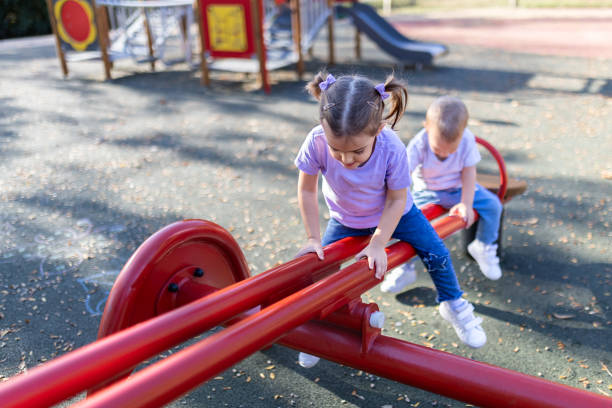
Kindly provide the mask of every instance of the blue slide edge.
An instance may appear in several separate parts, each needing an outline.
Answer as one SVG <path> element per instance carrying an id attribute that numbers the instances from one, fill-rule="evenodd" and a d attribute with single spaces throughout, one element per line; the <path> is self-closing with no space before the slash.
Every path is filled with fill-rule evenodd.
<path id="1" fill-rule="evenodd" d="M 356 3 L 351 7 L 336 6 L 336 8 L 350 15 L 354 24 L 359 30 L 365 34 L 383 50 L 401 63 L 409 65 L 418 64 L 425 66 L 429 66 L 433 64 L 434 58 L 448 53 L 448 48 L 444 45 L 432 43 L 428 43 L 412 40 L 406 37 L 399 32 L 385 19 L 377 13 L 376 9 L 369 5 L 361 3 Z"/>

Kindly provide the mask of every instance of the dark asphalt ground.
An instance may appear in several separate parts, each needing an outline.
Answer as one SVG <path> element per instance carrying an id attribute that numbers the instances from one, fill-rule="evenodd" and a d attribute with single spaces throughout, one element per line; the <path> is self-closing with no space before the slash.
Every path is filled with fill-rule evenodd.
<path id="1" fill-rule="evenodd" d="M 272 73 L 273 89 L 270 97 L 253 88 L 253 79 L 244 75 L 213 73 L 211 89 L 199 86 L 199 74 L 180 65 L 149 74 L 147 66 L 117 62 L 114 81 L 104 82 L 100 62 L 72 63 L 70 79 L 62 80 L 51 37 L 0 42 L 0 378 L 4 380 L 95 340 L 104 301 L 117 274 L 133 251 L 149 236 L 169 223 L 186 218 L 209 219 L 230 230 L 242 247 L 254 274 L 291 259 L 304 239 L 296 198 L 296 170 L 291 163 L 304 137 L 316 121 L 316 105 L 290 69 Z M 414 71 L 396 67 L 396 74 L 408 82 L 410 105 L 398 129 L 405 143 L 419 128 L 429 102 L 446 92 L 463 98 L 471 113 L 470 128 L 501 150 L 511 176 L 528 181 L 528 192 L 507 204 L 504 228 L 503 279 L 493 282 L 483 278 L 474 263 L 462 256 L 459 237 L 448 239 L 461 285 L 483 321 L 489 340 L 484 348 L 473 351 L 460 343 L 451 327 L 438 316 L 431 280 L 421 272 L 417 284 L 398 296 L 383 294 L 375 287 L 363 298 L 377 302 L 387 316 L 385 334 L 600 394 L 612 395 L 612 318 L 611 194 L 612 190 L 612 64 L 610 60 L 524 54 L 474 46 L 450 44 L 450 54 L 439 61 L 435 69 Z M 295 351 L 275 346 L 249 358 L 168 406 L 177 407 L 274 407 L 297 406 L 334 407 L 391 407 L 466 406 L 459 402 L 325 361 L 309 371 L 298 366 Z M 336 48 L 341 62 L 331 72 L 359 72 L 381 81 L 393 68 L 393 62 L 364 40 L 364 60 L 357 64 L 352 55 L 352 31 L 339 22 Z M 325 63 L 326 47 L 320 43 L 307 66 L 307 79 Z M 494 171 L 493 160 L 486 158 L 480 168 Z"/>

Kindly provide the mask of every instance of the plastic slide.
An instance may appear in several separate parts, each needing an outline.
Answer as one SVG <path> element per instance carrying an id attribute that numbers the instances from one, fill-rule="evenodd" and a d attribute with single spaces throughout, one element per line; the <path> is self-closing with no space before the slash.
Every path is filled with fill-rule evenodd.
<path id="1" fill-rule="evenodd" d="M 349 14 L 358 30 L 364 33 L 384 51 L 396 59 L 401 63 L 407 65 L 413 65 L 417 67 L 428 66 L 432 65 L 434 58 L 448 53 L 448 48 L 444 45 L 432 43 L 428 43 L 412 40 L 404 36 L 393 27 L 387 20 L 380 16 L 372 6 L 361 3 L 356 3 L 351 7 L 336 6 L 341 10 Z"/>

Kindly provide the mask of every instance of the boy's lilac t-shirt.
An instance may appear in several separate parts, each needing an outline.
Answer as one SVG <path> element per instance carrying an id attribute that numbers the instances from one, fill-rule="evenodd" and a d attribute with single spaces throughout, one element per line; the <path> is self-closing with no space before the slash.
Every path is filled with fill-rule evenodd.
<path id="1" fill-rule="evenodd" d="M 429 145 L 427 131 L 423 129 L 410 141 L 406 150 L 415 191 L 428 190 L 444 190 L 462 187 L 461 173 L 464 167 L 474 166 L 482 159 L 477 147 L 474 134 L 470 130 L 466 128 L 463 133 L 461 141 L 456 151 L 447 157 L 444 161 L 440 161 L 433 152 Z"/>
<path id="2" fill-rule="evenodd" d="M 377 137 L 372 155 L 365 164 L 355 169 L 347 169 L 337 160 L 332 158 L 323 129 L 320 125 L 311 130 L 303 144 L 295 160 L 298 169 L 310 175 L 316 175 L 320 171 L 323 176 L 322 191 L 329 209 L 331 217 L 348 227 L 360 229 L 374 227 L 378 225 L 385 203 L 387 189 L 396 190 L 410 187 L 410 176 L 407 157 L 404 145 L 394 131 L 386 127 Z M 404 214 L 410 210 L 413 204 L 412 197 L 408 191 Z"/>

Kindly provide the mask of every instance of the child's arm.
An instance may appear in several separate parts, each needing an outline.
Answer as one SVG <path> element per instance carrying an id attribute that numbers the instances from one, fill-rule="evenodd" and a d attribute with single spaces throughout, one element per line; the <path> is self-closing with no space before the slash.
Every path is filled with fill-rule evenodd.
<path id="1" fill-rule="evenodd" d="M 317 256 L 322 260 L 324 256 L 321 244 L 318 204 L 318 174 L 314 175 L 310 175 L 300 170 L 298 182 L 298 199 L 300 211 L 303 221 L 308 239 L 307 244 L 301 248 L 297 255 L 300 256 L 310 252 L 316 252 Z"/>
<path id="2" fill-rule="evenodd" d="M 462 173 L 461 171 L 462 186 L 461 202 L 451 208 L 449 212 L 452 215 L 460 215 L 466 222 L 466 228 L 470 227 L 473 224 L 475 216 L 473 209 L 473 204 L 476 180 L 476 166 L 468 166 L 463 168 Z"/>
<path id="3" fill-rule="evenodd" d="M 356 256 L 357 259 L 364 257 L 368 257 L 369 268 L 373 269 L 374 265 L 376 266 L 375 277 L 381 279 L 385 275 L 387 268 L 387 257 L 385 248 L 403 214 L 406 205 L 407 195 L 407 188 L 397 190 L 387 190 L 385 205 L 382 214 L 379 224 L 374 233 L 370 241 L 369 245 Z"/>

